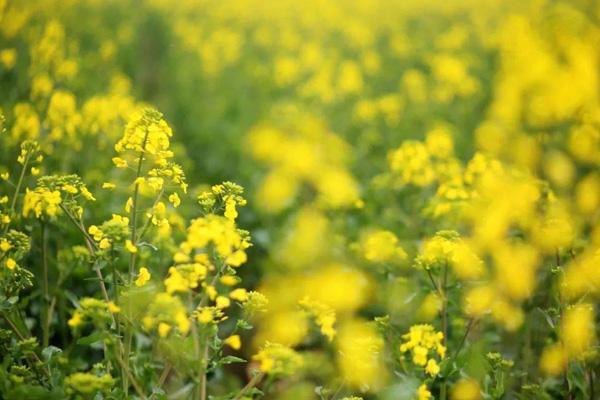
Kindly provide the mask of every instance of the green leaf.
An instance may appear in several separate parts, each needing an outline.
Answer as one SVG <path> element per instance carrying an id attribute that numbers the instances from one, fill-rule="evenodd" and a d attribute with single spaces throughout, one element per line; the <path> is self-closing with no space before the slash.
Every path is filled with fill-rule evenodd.
<path id="1" fill-rule="evenodd" d="M 241 320 L 238 320 L 236 326 L 241 329 L 248 330 L 252 329 L 253 327 L 249 322 L 243 319 L 239 319 Z"/>
<path id="2" fill-rule="evenodd" d="M 62 349 L 59 348 L 54 346 L 49 346 L 45 348 L 41 351 L 42 357 L 46 362 L 49 362 L 55 354 L 59 354 L 62 353 Z"/>
<path id="3" fill-rule="evenodd" d="M 101 332 L 96 332 L 87 336 L 80 338 L 77 340 L 77 344 L 84 345 L 90 345 L 97 342 L 101 341 L 104 337 L 103 333 Z"/>
<path id="4" fill-rule="evenodd" d="M 245 363 L 246 361 L 247 360 L 238 357 L 232 356 L 226 356 L 218 361 L 218 364 L 225 365 L 223 364 L 241 363 Z"/>

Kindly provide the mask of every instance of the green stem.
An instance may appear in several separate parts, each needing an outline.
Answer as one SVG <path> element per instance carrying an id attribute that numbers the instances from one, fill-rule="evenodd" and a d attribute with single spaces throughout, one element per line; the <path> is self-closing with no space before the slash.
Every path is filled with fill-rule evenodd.
<path id="1" fill-rule="evenodd" d="M 208 356 L 208 344 L 206 339 L 203 344 L 200 377 L 200 400 L 206 400 L 207 394 L 207 378 Z"/>
<path id="2" fill-rule="evenodd" d="M 200 378 L 199 381 L 201 383 L 204 374 L 203 367 L 204 360 L 200 358 L 200 339 L 195 319 L 193 317 L 191 329 L 194 351 L 194 356 L 197 363 L 198 361 L 199 368 L 197 372 Z M 194 310 L 192 293 L 191 290 L 188 294 L 188 309 L 191 314 Z M 196 384 L 195 387 L 195 394 L 194 398 L 201 398 L 201 384 Z"/>
<path id="3" fill-rule="evenodd" d="M 29 153 L 25 159 L 23 165 L 15 190 L 11 203 L 9 211 L 10 218 L 12 219 L 14 215 L 16 206 L 17 199 L 19 195 L 26 171 L 26 170 L 30 157 Z M 5 226 L 3 234 L 6 234 L 10 225 L 10 223 Z"/>
<path id="4" fill-rule="evenodd" d="M 3 316 L 13 331 L 17 336 L 20 340 L 25 340 L 25 337 L 19 329 L 14 321 L 5 313 L 3 313 Z"/>
<path id="5" fill-rule="evenodd" d="M 151 218 L 147 218 L 149 219 L 146 219 L 145 223 L 136 239 L 135 243 L 139 243 L 143 238 L 150 225 L 151 221 Z M 155 200 L 151 209 L 154 210 L 158 203 L 161 199 L 165 191 L 164 186 L 159 193 L 159 194 Z"/>
<path id="6" fill-rule="evenodd" d="M 444 346 L 448 347 L 448 300 L 447 291 L 448 269 L 448 265 L 447 261 L 444 265 L 443 275 L 442 280 L 443 278 L 442 284 L 438 286 L 440 286 L 440 294 L 442 297 L 442 308 L 441 312 L 442 322 L 443 340 Z M 447 384 L 445 376 L 441 382 L 440 393 L 440 400 L 446 400 Z"/>
<path id="7" fill-rule="evenodd" d="M 160 388 L 163 386 L 167 379 L 172 369 L 172 364 L 168 363 L 167 364 L 164 369 L 160 376 L 158 383 L 158 388 Z"/>
<path id="8" fill-rule="evenodd" d="M 85 227 L 82 221 L 77 219 L 61 204 L 60 206 L 64 213 L 68 216 L 70 220 L 82 233 L 84 237 L 87 249 L 91 257 L 95 257 L 95 252 L 96 244 L 86 231 Z M 102 293 L 105 300 L 108 303 L 110 300 L 103 275 L 97 262 L 94 262 L 93 267 L 95 271 L 98 278 Z M 113 316 L 113 323 L 115 322 Z"/>
<path id="9" fill-rule="evenodd" d="M 595 389 L 594 376 L 594 372 L 593 367 L 588 367 L 588 376 L 590 391 L 590 400 L 596 399 L 595 398 Z"/>
<path id="10" fill-rule="evenodd" d="M 245 394 L 254 387 L 260 382 L 263 376 L 263 372 L 259 372 L 252 378 L 232 400 L 238 400 L 244 397 Z"/>
<path id="11" fill-rule="evenodd" d="M 43 273 L 42 284 L 43 296 L 42 294 L 43 312 L 42 326 L 43 332 L 43 347 L 45 348 L 49 345 L 50 327 L 49 294 L 48 273 L 47 250 L 47 244 L 46 225 L 42 220 L 41 225 L 41 238 L 42 260 Z"/>
<path id="12" fill-rule="evenodd" d="M 203 342 L 201 351 L 202 355 L 200 375 L 200 400 L 206 400 L 207 394 L 207 374 L 209 350 L 208 342 L 208 338 L 206 337 Z M 208 301 L 208 296 L 206 292 L 202 296 L 199 303 L 199 307 L 202 307 L 206 305 Z M 211 281 L 210 285 L 213 286 L 215 285 L 221 273 L 221 268 L 219 268 Z"/>
<path id="13" fill-rule="evenodd" d="M 129 380 L 137 393 L 142 399 L 146 399 L 146 396 L 143 390 L 143 389 L 139 383 L 135 378 L 131 372 L 126 364 L 121 357 L 115 354 L 115 358 L 127 375 L 129 379 Z"/>
<path id="14" fill-rule="evenodd" d="M 476 321 L 474 318 L 471 318 L 468 323 L 464 334 L 459 345 L 456 349 L 452 356 L 451 355 L 450 359 L 453 360 L 458 356 L 464 345 L 472 328 Z"/>
<path id="15" fill-rule="evenodd" d="M 139 188 L 139 184 L 138 180 L 141 176 L 142 167 L 144 158 L 144 154 L 145 146 L 148 135 L 146 133 L 143 144 L 142 150 L 139 155 L 136 174 L 135 182 L 134 191 L 132 199 L 132 206 L 130 216 L 130 225 L 131 235 L 130 239 L 133 245 L 136 245 L 137 217 L 137 211 Z M 129 284 L 131 284 L 133 277 L 134 269 L 135 265 L 136 253 L 131 253 L 129 261 Z"/>
<path id="16" fill-rule="evenodd" d="M 444 267 L 443 276 L 443 282 L 441 286 L 441 292 L 443 304 L 442 315 L 442 326 L 444 337 L 444 345 L 448 346 L 447 345 L 448 341 L 448 301 L 447 291 L 448 269 L 448 263 L 446 262 Z"/>
<path id="17" fill-rule="evenodd" d="M 138 160 L 135 181 L 134 191 L 132 199 L 132 206 L 130 216 L 130 226 L 131 234 L 130 239 L 133 245 L 136 246 L 137 216 L 137 212 L 139 188 L 138 177 L 140 179 L 144 157 L 145 148 L 148 137 L 148 133 L 146 132 Z M 129 356 L 131 349 L 133 337 L 133 331 L 131 326 L 129 323 L 126 327 L 124 357 L 124 366 L 127 371 L 129 371 Z M 135 252 L 130 254 L 129 262 L 128 287 L 131 287 L 135 268 L 136 254 Z M 125 374 L 123 381 L 123 388 L 126 397 L 128 393 L 128 379 L 130 374 Z M 128 303 L 129 315 L 131 312 L 131 302 Z"/>

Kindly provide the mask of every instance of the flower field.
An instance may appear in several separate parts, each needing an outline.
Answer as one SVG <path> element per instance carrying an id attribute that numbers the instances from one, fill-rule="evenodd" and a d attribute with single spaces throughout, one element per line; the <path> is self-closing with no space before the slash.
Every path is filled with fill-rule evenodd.
<path id="1" fill-rule="evenodd" d="M 600 2 L 593 0 L 129 0 L 0 0 L 0 399 L 389 400 L 600 399 L 600 357 L 597 338 L 600 287 Z"/>

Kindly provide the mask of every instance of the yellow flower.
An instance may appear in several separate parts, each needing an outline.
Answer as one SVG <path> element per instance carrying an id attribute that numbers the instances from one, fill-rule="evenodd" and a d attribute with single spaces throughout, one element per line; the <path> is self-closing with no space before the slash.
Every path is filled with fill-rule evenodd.
<path id="1" fill-rule="evenodd" d="M 131 210 L 133 206 L 133 198 L 131 197 L 130 196 L 126 202 L 125 206 L 125 210 L 127 213 L 131 212 Z"/>
<path id="2" fill-rule="evenodd" d="M 114 157 L 112 160 L 116 167 L 119 168 L 126 168 L 128 165 L 127 161 L 119 157 Z"/>
<path id="3" fill-rule="evenodd" d="M 237 284 L 238 282 L 238 278 L 234 275 L 223 275 L 219 280 L 223 285 L 228 286 L 233 286 Z"/>
<path id="4" fill-rule="evenodd" d="M 435 376 L 440 372 L 440 368 L 436 361 L 433 359 L 429 359 L 425 368 L 426 373 L 427 373 L 431 376 Z"/>
<path id="5" fill-rule="evenodd" d="M 446 349 L 442 342 L 444 336 L 442 332 L 436 332 L 431 325 L 424 324 L 422 325 L 412 325 L 408 333 L 402 335 L 403 342 L 400 346 L 400 351 L 404 353 L 412 350 L 412 362 L 416 365 L 425 367 L 427 373 L 433 376 L 439 372 L 439 366 L 433 357 L 437 354 L 441 358 L 445 358 Z M 430 357 L 428 361 L 428 356 Z"/>
<path id="6" fill-rule="evenodd" d="M 181 204 L 181 201 L 177 193 L 172 193 L 168 198 L 169 202 L 176 208 Z"/>
<path id="7" fill-rule="evenodd" d="M 421 384 L 417 390 L 417 394 L 418 400 L 428 400 L 433 398 L 431 392 L 430 392 L 425 384 Z"/>
<path id="8" fill-rule="evenodd" d="M 230 305 L 230 300 L 226 297 L 222 296 L 218 296 L 216 299 L 216 307 L 220 309 L 228 308 Z"/>
<path id="9" fill-rule="evenodd" d="M 112 190 L 117 187 L 116 186 L 115 184 L 108 182 L 106 182 L 102 184 L 102 188 L 104 189 L 111 190 Z"/>
<path id="10" fill-rule="evenodd" d="M 17 58 L 17 53 L 15 49 L 4 49 L 0 51 L 0 62 L 5 68 L 10 70 L 11 69 L 15 66 Z"/>
<path id="11" fill-rule="evenodd" d="M 579 304 L 566 310 L 563 316 L 560 329 L 560 335 L 566 352 L 570 358 L 582 358 L 589 349 L 590 351 L 596 341 L 595 330 L 595 315 L 593 306 L 590 304 Z"/>
<path id="12" fill-rule="evenodd" d="M 72 194 L 76 194 L 78 193 L 78 189 L 75 187 L 69 184 L 66 184 L 62 186 L 62 190 L 63 190 L 68 193 Z"/>
<path id="13" fill-rule="evenodd" d="M 245 288 L 238 288 L 230 292 L 229 297 L 234 300 L 236 301 L 243 302 L 247 300 L 248 298 L 248 294 Z"/>
<path id="14" fill-rule="evenodd" d="M 332 341 L 336 333 L 335 329 L 333 326 L 336 321 L 336 317 L 335 310 L 328 306 L 317 301 L 312 300 L 307 296 L 298 303 L 316 319 L 316 324 L 321 328 L 321 333 L 327 337 L 329 341 Z"/>
<path id="15" fill-rule="evenodd" d="M 210 309 L 206 308 L 202 308 L 199 313 L 197 317 L 198 321 L 202 323 L 207 324 L 213 321 L 213 314 Z"/>
<path id="16" fill-rule="evenodd" d="M 59 205 L 61 204 L 62 200 L 60 191 L 56 190 L 52 191 L 42 187 L 39 187 L 32 191 L 26 188 L 22 214 L 27 217 L 32 211 L 37 219 L 44 215 L 52 217 L 57 216 L 60 211 Z"/>
<path id="17" fill-rule="evenodd" d="M 83 323 L 83 320 L 80 312 L 79 311 L 75 311 L 72 316 L 68 321 L 68 325 L 72 328 L 75 328 L 79 326 Z"/>
<path id="18" fill-rule="evenodd" d="M 236 204 L 235 200 L 231 197 L 228 197 L 225 203 L 225 209 L 224 216 L 230 220 L 234 220 L 238 217 L 238 213 L 236 209 Z"/>
<path id="19" fill-rule="evenodd" d="M 539 364 L 541 371 L 545 374 L 549 375 L 556 376 L 560 375 L 563 371 L 568 362 L 568 358 L 563 346 L 557 343 L 549 346 L 544 349 L 540 359 Z"/>
<path id="20" fill-rule="evenodd" d="M 280 344 L 267 342 L 256 355 L 253 356 L 252 359 L 259 362 L 259 367 L 262 372 L 273 375 L 292 375 L 302 366 L 303 360 L 301 356 L 292 349 L 286 346 Z"/>
<path id="21" fill-rule="evenodd" d="M 0 250 L 2 250 L 4 252 L 8 251 L 11 247 L 11 245 L 6 239 L 2 239 L 0 242 Z"/>
<path id="22" fill-rule="evenodd" d="M 99 247 L 101 250 L 105 250 L 111 247 L 111 244 L 109 240 L 105 238 L 99 242 Z"/>
<path id="23" fill-rule="evenodd" d="M 379 230 L 367 234 L 363 240 L 362 245 L 365 259 L 369 261 L 383 263 L 381 262 L 397 261 L 406 259 L 407 255 L 405 251 L 398 245 L 398 239 L 391 231 Z"/>
<path id="24" fill-rule="evenodd" d="M 111 313 L 116 314 L 114 313 L 119 313 L 121 310 L 121 308 L 113 302 L 111 300 L 108 304 L 108 309 Z"/>
<path id="25" fill-rule="evenodd" d="M 241 347 L 241 340 L 239 335 L 233 335 L 226 338 L 223 342 L 224 344 L 229 346 L 230 347 L 235 350 L 239 350 Z"/>
<path id="26" fill-rule="evenodd" d="M 151 275 L 149 271 L 146 267 L 141 267 L 139 271 L 138 277 L 136 278 L 135 283 L 136 286 L 141 287 L 145 285 L 150 279 Z"/>
<path id="27" fill-rule="evenodd" d="M 480 387 L 477 381 L 467 378 L 462 379 L 453 386 L 451 392 L 451 400 L 477 400 L 481 399 Z"/>
<path id="28" fill-rule="evenodd" d="M 137 247 L 133 244 L 131 240 L 127 239 L 125 243 L 125 247 L 127 251 L 133 254 L 137 253 L 138 251 Z"/>
<path id="29" fill-rule="evenodd" d="M 167 336 L 171 330 L 172 329 L 171 326 L 163 322 L 160 322 L 158 326 L 158 332 L 160 337 L 163 338 Z"/>
<path id="30" fill-rule="evenodd" d="M 15 260 L 11 258 L 8 258 L 5 263 L 6 267 L 10 270 L 14 270 L 16 268 L 17 264 Z"/>

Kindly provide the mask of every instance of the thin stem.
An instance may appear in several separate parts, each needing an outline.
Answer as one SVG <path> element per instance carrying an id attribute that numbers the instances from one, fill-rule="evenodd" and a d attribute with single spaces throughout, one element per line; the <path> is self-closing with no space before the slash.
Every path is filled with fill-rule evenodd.
<path id="1" fill-rule="evenodd" d="M 23 165 L 15 190 L 11 203 L 10 209 L 9 210 L 9 214 L 12 220 L 15 210 L 16 204 L 24 178 L 30 157 L 29 152 L 24 161 Z M 10 224 L 6 224 L 3 234 L 6 234 L 8 230 Z"/>
<path id="2" fill-rule="evenodd" d="M 68 216 L 70 220 L 78 229 L 83 234 L 88 251 L 90 256 L 94 257 L 96 250 L 96 245 L 94 240 L 88 234 L 82 221 L 77 219 L 70 213 L 68 209 L 61 204 L 59 205 L 64 213 Z M 107 303 L 111 301 L 108 293 L 103 275 L 99 265 L 96 260 L 93 265 L 93 269 L 95 270 L 104 299 Z M 115 323 L 114 315 L 111 314 L 112 316 L 113 323 Z"/>
<path id="3" fill-rule="evenodd" d="M 42 220 L 41 225 L 41 237 L 42 259 L 43 273 L 42 286 L 43 294 L 42 298 L 43 308 L 43 347 L 46 348 L 49 344 L 50 327 L 49 296 L 48 272 L 47 251 L 47 244 L 46 225 Z"/>
<path id="4" fill-rule="evenodd" d="M 137 211 L 139 188 L 139 184 L 138 180 L 141 176 L 142 167 L 144 158 L 144 152 L 148 134 L 146 133 L 141 151 L 138 160 L 135 182 L 134 191 L 132 199 L 132 206 L 130 216 L 130 225 L 131 235 L 130 239 L 133 245 L 136 245 L 137 215 Z M 131 284 L 132 279 L 134 271 L 136 253 L 131 253 L 129 263 L 129 284 Z"/>
<path id="5" fill-rule="evenodd" d="M 259 383 L 263 377 L 263 373 L 259 372 L 252 378 L 232 400 L 238 400 L 244 397 L 245 394 Z"/>
<path id="6" fill-rule="evenodd" d="M 115 354 L 115 358 L 127 375 L 129 379 L 129 380 L 137 393 L 142 399 L 146 399 L 146 396 L 141 386 L 135 378 L 129 369 L 126 365 L 121 357 Z"/>
<path id="7" fill-rule="evenodd" d="M 470 332 L 476 321 L 474 318 L 470 318 L 468 323 L 464 334 L 459 344 L 454 353 L 451 357 L 451 359 L 455 359 L 459 354 L 463 347 Z"/>
<path id="8" fill-rule="evenodd" d="M 206 400 L 207 392 L 207 378 L 208 356 L 209 349 L 208 342 L 208 338 L 206 338 L 202 344 L 202 355 L 200 377 L 200 400 Z M 206 290 L 202 296 L 199 303 L 199 307 L 205 306 L 208 301 L 208 296 Z M 211 281 L 210 285 L 213 286 L 215 285 L 221 273 L 220 267 Z M 194 325 L 196 323 L 193 321 Z"/>
<path id="9" fill-rule="evenodd" d="M 192 324 L 191 328 L 194 353 L 195 360 L 199 363 L 199 369 L 198 373 L 200 377 L 199 381 L 202 382 L 203 375 L 205 375 L 203 366 L 204 360 L 200 358 L 200 339 L 198 331 L 198 327 L 196 325 L 196 321 L 192 319 Z M 188 308 L 190 313 L 192 313 L 194 308 L 193 305 L 193 296 L 191 290 L 188 294 Z M 194 398 L 200 398 L 202 390 L 201 389 L 201 385 L 195 384 L 195 390 L 196 394 L 195 394 Z"/>
<path id="10" fill-rule="evenodd" d="M 429 278 L 433 288 L 437 293 L 441 295 L 441 293 L 440 289 L 434 279 L 430 269 L 426 269 L 427 274 Z"/>
<path id="11" fill-rule="evenodd" d="M 596 399 L 595 398 L 595 389 L 594 376 L 594 372 L 593 368 L 590 368 L 588 371 L 589 382 L 590 390 L 590 400 Z"/>
<path id="12" fill-rule="evenodd" d="M 144 225 L 141 230 L 135 242 L 135 243 L 139 243 L 143 238 L 150 225 L 151 221 L 151 218 L 147 218 Z M 161 199 L 163 195 L 165 190 L 163 185 L 163 187 L 159 193 L 152 206 L 151 209 L 154 210 L 158 203 Z"/>
<path id="13" fill-rule="evenodd" d="M 341 382 L 338 386 L 334 393 L 332 395 L 330 399 L 330 400 L 334 400 L 340 392 L 344 385 L 343 386 L 343 382 Z"/>
<path id="14" fill-rule="evenodd" d="M 201 367 L 200 380 L 200 400 L 206 400 L 207 394 L 207 377 L 208 355 L 208 345 L 207 341 L 204 341 L 203 346 L 203 350 Z"/>
<path id="15" fill-rule="evenodd" d="M 172 364 L 168 363 L 165 367 L 159 379 L 158 384 L 158 388 L 161 388 L 162 386 L 165 382 L 172 369 Z"/>
<path id="16" fill-rule="evenodd" d="M 26 339 L 25 337 L 20 331 L 16 325 L 6 313 L 3 313 L 3 316 L 13 331 L 21 341 Z"/>
<path id="17" fill-rule="evenodd" d="M 439 290 L 442 297 L 442 305 L 441 316 L 442 320 L 443 342 L 446 347 L 448 346 L 448 301 L 447 292 L 448 270 L 448 261 L 444 265 L 443 275 L 442 279 L 443 279 L 441 286 Z M 441 382 L 440 393 L 440 400 L 446 400 L 447 392 L 447 384 L 445 376 Z"/>
<path id="18" fill-rule="evenodd" d="M 64 205 L 60 204 L 59 205 L 61 209 L 69 218 L 69 219 L 73 224 L 83 235 L 90 255 L 94 255 L 96 247 L 95 241 L 93 240 L 85 229 L 82 222 L 77 220 L 69 211 Z"/>
<path id="19" fill-rule="evenodd" d="M 145 148 L 148 137 L 148 132 L 146 132 L 138 160 L 135 181 L 134 191 L 132 199 L 132 206 L 130 216 L 130 226 L 131 234 L 130 239 L 134 247 L 137 243 L 136 240 L 138 195 L 140 186 L 138 180 L 141 176 L 141 174 L 144 157 Z M 124 365 L 126 370 L 129 371 L 129 354 L 131 350 L 133 335 L 132 327 L 128 324 L 126 327 L 124 355 Z M 127 280 L 128 286 L 131 286 L 135 269 L 136 253 L 131 253 L 129 260 L 129 275 Z M 128 392 L 128 375 L 125 375 L 123 381 L 123 389 L 127 397 Z M 128 303 L 129 314 L 131 314 L 131 302 Z"/>
<path id="20" fill-rule="evenodd" d="M 447 291 L 448 269 L 448 263 L 446 262 L 444 266 L 443 277 L 443 281 L 441 289 L 441 293 L 443 302 L 442 317 L 442 325 L 444 337 L 444 345 L 447 345 L 448 340 L 447 335 L 448 337 L 448 302 Z"/>

